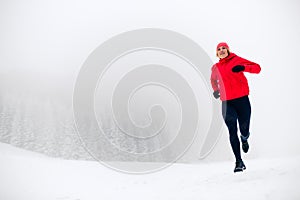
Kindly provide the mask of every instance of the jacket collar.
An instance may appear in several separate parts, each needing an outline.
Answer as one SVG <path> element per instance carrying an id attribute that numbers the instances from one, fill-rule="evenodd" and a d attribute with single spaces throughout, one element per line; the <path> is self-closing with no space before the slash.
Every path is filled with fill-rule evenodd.
<path id="1" fill-rule="evenodd" d="M 219 63 L 222 63 L 227 61 L 231 59 L 237 55 L 233 53 L 230 53 L 229 56 L 228 56 L 224 58 L 219 60 Z"/>

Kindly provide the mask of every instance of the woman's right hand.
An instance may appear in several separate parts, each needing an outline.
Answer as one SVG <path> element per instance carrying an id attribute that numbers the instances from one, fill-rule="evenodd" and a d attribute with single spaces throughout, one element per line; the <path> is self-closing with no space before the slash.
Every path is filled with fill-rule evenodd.
<path id="1" fill-rule="evenodd" d="M 218 99 L 220 96 L 219 90 L 217 90 L 213 92 L 213 95 L 215 99 Z"/>

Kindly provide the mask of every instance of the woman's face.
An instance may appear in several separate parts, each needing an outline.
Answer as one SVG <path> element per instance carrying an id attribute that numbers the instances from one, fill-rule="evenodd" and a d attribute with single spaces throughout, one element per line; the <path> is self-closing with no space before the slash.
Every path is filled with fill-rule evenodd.
<path id="1" fill-rule="evenodd" d="M 218 48 L 217 51 L 217 56 L 221 59 L 222 59 L 228 56 L 228 49 L 226 47 L 222 46 Z"/>

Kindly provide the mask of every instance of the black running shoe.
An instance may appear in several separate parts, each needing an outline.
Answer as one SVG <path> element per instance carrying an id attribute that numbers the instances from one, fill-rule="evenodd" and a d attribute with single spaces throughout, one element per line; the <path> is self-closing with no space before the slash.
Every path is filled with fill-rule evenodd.
<path id="1" fill-rule="evenodd" d="M 242 148 L 244 153 L 247 153 L 249 149 L 249 145 L 247 139 L 246 141 L 242 141 Z"/>
<path id="2" fill-rule="evenodd" d="M 244 161 L 236 161 L 236 164 L 234 169 L 234 173 L 237 172 L 241 172 L 246 169 L 246 167 L 243 162 Z"/>

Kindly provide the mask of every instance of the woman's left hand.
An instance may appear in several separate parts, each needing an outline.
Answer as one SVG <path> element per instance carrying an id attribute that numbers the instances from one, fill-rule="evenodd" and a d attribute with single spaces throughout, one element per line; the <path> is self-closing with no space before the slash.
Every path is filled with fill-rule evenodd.
<path id="1" fill-rule="evenodd" d="M 241 65 L 237 65 L 232 68 L 232 72 L 236 72 L 234 73 L 240 72 L 245 70 L 245 67 Z"/>

